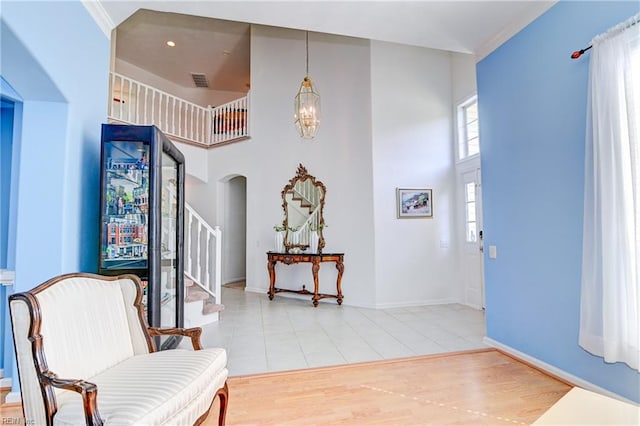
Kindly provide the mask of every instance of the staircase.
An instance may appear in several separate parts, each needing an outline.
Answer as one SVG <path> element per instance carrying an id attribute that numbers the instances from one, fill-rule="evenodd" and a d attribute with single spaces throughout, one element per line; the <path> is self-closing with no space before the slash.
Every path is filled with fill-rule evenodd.
<path id="1" fill-rule="evenodd" d="M 221 297 L 221 231 L 219 227 L 211 227 L 200 217 L 190 205 L 185 204 L 185 267 L 184 278 L 185 286 L 184 327 L 199 327 L 219 320 L 220 313 L 224 308 Z"/>
<path id="2" fill-rule="evenodd" d="M 297 183 L 295 187 L 288 192 L 290 198 L 287 202 L 290 207 L 301 215 L 301 217 L 306 218 L 300 227 L 292 232 L 291 238 L 296 244 L 309 245 L 311 240 L 311 233 L 316 231 L 320 225 L 320 197 L 311 181 L 307 180 Z"/>
<path id="3" fill-rule="evenodd" d="M 197 105 L 161 90 L 117 73 L 111 72 L 109 82 L 110 95 L 108 103 L 108 118 L 110 122 L 141 125 L 155 125 L 174 141 L 185 142 L 205 148 L 220 146 L 249 138 L 249 95 L 216 107 Z M 225 308 L 221 301 L 221 231 L 219 227 L 211 227 L 187 204 L 185 208 L 185 269 L 184 273 L 185 293 L 184 321 L 186 327 L 200 326 L 219 320 L 219 313 Z"/>

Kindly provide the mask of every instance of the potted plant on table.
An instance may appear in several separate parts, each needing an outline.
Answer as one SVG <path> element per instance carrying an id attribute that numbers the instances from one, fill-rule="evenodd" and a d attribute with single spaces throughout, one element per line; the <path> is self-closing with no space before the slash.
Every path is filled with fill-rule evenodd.
<path id="1" fill-rule="evenodd" d="M 310 227 L 309 247 L 311 253 L 315 254 L 319 252 L 319 236 L 318 231 L 322 229 L 327 226 L 324 222 L 317 224 L 312 224 Z"/>
<path id="2" fill-rule="evenodd" d="M 283 224 L 276 224 L 275 226 L 274 224 L 275 236 L 275 251 L 281 253 L 285 251 L 284 241 L 284 237 L 286 228 Z"/>

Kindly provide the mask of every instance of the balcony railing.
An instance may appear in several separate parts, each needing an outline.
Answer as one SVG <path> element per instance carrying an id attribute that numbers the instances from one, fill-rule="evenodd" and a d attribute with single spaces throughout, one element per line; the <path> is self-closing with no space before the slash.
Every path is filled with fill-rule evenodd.
<path id="1" fill-rule="evenodd" d="M 150 125 L 155 125 L 168 136 L 207 147 L 223 144 L 232 141 L 244 139 L 249 137 L 248 116 L 248 96 L 217 107 L 203 107 L 117 73 L 110 73 L 110 90 L 111 96 L 108 105 L 108 118 L 113 121 L 129 124 Z"/>
<path id="2" fill-rule="evenodd" d="M 236 139 L 248 137 L 248 97 L 244 97 L 217 107 L 212 107 L 210 111 L 211 115 L 211 127 L 212 131 L 211 140 L 212 145 Z"/>

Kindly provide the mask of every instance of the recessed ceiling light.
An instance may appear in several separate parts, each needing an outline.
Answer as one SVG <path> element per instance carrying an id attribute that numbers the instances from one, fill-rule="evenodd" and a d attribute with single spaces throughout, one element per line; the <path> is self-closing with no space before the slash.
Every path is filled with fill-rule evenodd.
<path id="1" fill-rule="evenodd" d="M 232 53 L 228 50 L 224 50 L 223 53 L 223 55 L 228 56 Z"/>
<path id="2" fill-rule="evenodd" d="M 175 47 L 176 43 L 173 41 L 170 40 L 165 43 L 170 47 Z"/>

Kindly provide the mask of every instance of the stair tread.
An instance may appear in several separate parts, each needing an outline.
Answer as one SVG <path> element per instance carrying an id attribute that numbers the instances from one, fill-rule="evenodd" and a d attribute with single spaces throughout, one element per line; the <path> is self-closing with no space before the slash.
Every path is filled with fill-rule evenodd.
<path id="1" fill-rule="evenodd" d="M 225 308 L 223 304 L 209 303 L 205 302 L 202 312 L 204 314 L 210 314 L 218 312 L 225 310 L 223 309 Z"/>
<path id="2" fill-rule="evenodd" d="M 187 287 L 187 290 L 185 296 L 185 302 L 192 302 L 196 301 L 205 300 L 209 298 L 210 294 L 206 292 L 195 287 Z"/>

